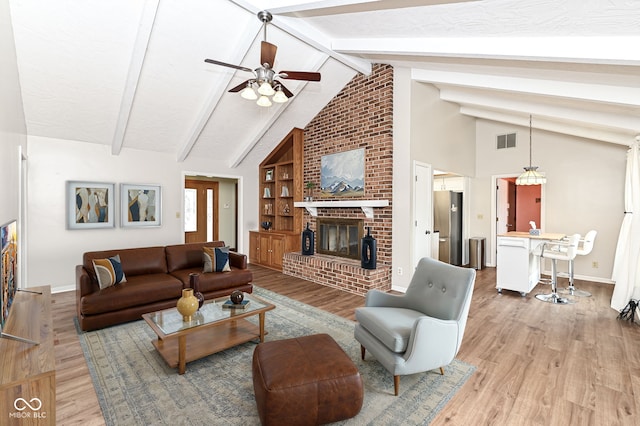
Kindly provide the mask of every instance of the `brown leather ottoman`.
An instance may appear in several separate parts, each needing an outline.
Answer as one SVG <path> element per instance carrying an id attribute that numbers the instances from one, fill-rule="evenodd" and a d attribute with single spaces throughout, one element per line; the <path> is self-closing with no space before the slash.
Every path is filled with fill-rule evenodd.
<path id="1" fill-rule="evenodd" d="M 253 380 L 255 396 L 260 419 L 263 425 L 308 425 L 329 423 L 353 417 L 359 413 L 363 402 L 363 385 L 358 369 L 338 344 L 327 334 L 318 334 L 296 338 L 262 343 L 256 346 L 253 356 Z"/>

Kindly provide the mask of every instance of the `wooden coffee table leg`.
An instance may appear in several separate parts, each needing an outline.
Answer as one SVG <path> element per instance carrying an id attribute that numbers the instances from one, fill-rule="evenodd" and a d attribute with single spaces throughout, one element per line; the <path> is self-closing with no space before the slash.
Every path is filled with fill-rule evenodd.
<path id="1" fill-rule="evenodd" d="M 263 312 L 261 313 L 259 313 L 259 325 L 260 333 L 259 338 L 260 336 L 260 342 L 264 342 L 265 332 L 265 325 L 264 327 L 265 319 L 265 313 Z"/>
<path id="2" fill-rule="evenodd" d="M 181 375 L 185 373 L 186 369 L 186 336 L 179 336 L 178 361 L 178 366 L 179 374 Z"/>

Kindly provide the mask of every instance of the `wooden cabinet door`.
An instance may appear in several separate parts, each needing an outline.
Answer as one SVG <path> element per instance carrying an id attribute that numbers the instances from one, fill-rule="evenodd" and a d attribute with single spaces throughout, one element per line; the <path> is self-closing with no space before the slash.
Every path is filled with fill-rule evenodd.
<path id="1" fill-rule="evenodd" d="M 283 258 L 285 250 L 285 236 L 280 236 L 272 235 L 271 238 L 270 255 L 271 253 L 271 266 L 276 267 L 274 268 L 282 269 L 283 265 Z"/>
<path id="2" fill-rule="evenodd" d="M 270 253 L 271 249 L 270 244 L 270 236 L 265 234 L 259 234 L 259 251 L 258 253 L 259 263 L 266 266 L 269 266 L 271 262 L 270 259 Z"/>
<path id="3" fill-rule="evenodd" d="M 249 259 L 250 263 L 260 263 L 260 234 L 255 232 L 250 232 L 250 241 Z"/>
<path id="4" fill-rule="evenodd" d="M 249 258 L 251 262 L 275 269 L 282 270 L 283 266 L 283 259 L 285 252 L 292 251 L 291 240 L 291 235 L 266 232 L 250 232 L 250 251 Z"/>

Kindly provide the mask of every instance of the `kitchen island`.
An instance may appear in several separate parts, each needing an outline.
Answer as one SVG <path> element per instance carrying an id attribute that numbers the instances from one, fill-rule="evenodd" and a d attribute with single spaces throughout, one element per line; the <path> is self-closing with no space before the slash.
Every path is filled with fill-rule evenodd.
<path id="1" fill-rule="evenodd" d="M 497 270 L 496 289 L 500 293 L 504 290 L 518 291 L 524 297 L 540 282 L 540 259 L 534 253 L 538 246 L 549 241 L 560 240 L 566 236 L 560 233 L 540 233 L 540 235 L 532 235 L 527 232 L 512 231 L 497 236 L 497 261 L 496 266 Z"/>

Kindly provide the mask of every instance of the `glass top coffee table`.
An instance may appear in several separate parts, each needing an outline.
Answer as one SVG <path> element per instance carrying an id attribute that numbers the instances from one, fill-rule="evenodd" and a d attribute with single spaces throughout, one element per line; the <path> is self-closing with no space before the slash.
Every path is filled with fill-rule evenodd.
<path id="1" fill-rule="evenodd" d="M 191 321 L 185 322 L 176 308 L 173 308 L 141 315 L 147 324 L 151 327 L 158 337 L 152 344 L 171 368 L 178 368 L 179 374 L 185 374 L 187 363 L 252 340 L 258 339 L 263 343 L 265 334 L 265 313 L 276 306 L 245 292 L 243 300 L 249 300 L 249 304 L 245 308 L 237 309 L 226 309 L 221 306 L 230 298 L 224 297 L 207 301 L 197 313 L 193 315 Z M 257 325 L 245 319 L 256 314 L 260 318 Z"/>

